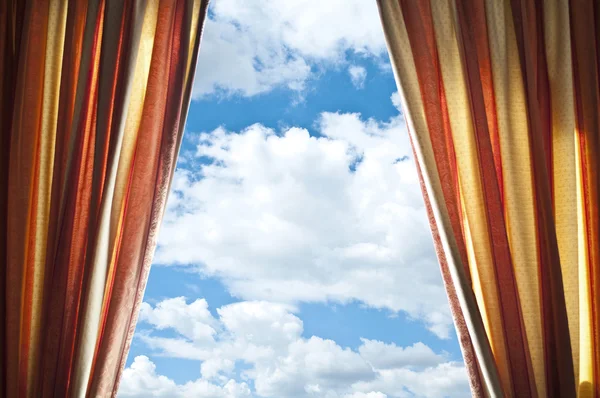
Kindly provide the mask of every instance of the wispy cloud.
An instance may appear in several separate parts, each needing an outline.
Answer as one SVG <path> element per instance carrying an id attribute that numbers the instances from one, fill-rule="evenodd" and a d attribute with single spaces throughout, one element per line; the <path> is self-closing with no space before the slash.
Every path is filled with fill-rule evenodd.
<path id="1" fill-rule="evenodd" d="M 352 65 L 348 69 L 349 74 L 353 85 L 358 89 L 364 88 L 364 86 L 367 74 L 367 70 L 361 66 Z"/>

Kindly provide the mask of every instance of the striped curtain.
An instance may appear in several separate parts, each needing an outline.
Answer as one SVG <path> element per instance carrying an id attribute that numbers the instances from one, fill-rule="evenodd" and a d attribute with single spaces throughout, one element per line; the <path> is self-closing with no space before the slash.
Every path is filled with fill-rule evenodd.
<path id="1" fill-rule="evenodd" d="M 179 148 L 189 101 L 207 0 L 1 0 L 0 7 L 0 397 L 114 397 L 132 337 Z"/>
<path id="2" fill-rule="evenodd" d="M 439 261 L 470 379 L 473 396 L 514 397 L 600 397 L 600 248 L 598 202 L 600 190 L 600 0 L 571 0 L 377 0 L 418 165 Z"/>

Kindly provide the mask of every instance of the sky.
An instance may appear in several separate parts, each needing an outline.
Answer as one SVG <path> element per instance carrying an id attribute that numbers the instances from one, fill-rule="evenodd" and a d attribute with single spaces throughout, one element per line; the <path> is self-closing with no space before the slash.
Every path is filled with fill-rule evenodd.
<path id="1" fill-rule="evenodd" d="M 399 397 L 469 397 L 468 382 L 434 251 L 406 128 L 374 0 L 212 0 L 204 32 L 183 144 L 135 334 L 120 385 L 119 397 L 200 397 L 223 398 L 256 397 L 394 398 Z"/>

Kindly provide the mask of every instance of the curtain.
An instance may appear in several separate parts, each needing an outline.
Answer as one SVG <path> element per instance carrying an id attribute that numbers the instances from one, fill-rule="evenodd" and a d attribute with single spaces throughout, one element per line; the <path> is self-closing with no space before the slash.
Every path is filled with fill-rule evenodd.
<path id="1" fill-rule="evenodd" d="M 442 273 L 474 396 L 541 397 L 600 397 L 600 253 L 598 201 L 600 190 L 600 1 L 553 0 L 377 0 L 416 159 Z"/>
<path id="2" fill-rule="evenodd" d="M 0 397 L 114 397 L 132 337 L 181 140 L 189 103 L 207 0 L 0 0 L 0 241 Z"/>

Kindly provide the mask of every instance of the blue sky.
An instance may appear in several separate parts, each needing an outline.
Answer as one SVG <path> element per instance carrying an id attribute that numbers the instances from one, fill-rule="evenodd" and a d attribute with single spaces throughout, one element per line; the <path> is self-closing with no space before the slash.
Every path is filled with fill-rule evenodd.
<path id="1" fill-rule="evenodd" d="M 213 0 L 210 9 L 181 154 L 141 312 L 119 395 L 125 397 L 329 397 L 360 398 L 469 396 L 468 385 L 437 266 L 393 78 L 374 2 L 333 0 L 315 9 L 313 0 L 272 1 Z M 332 14 L 340 19 L 339 26 L 331 27 Z"/>

